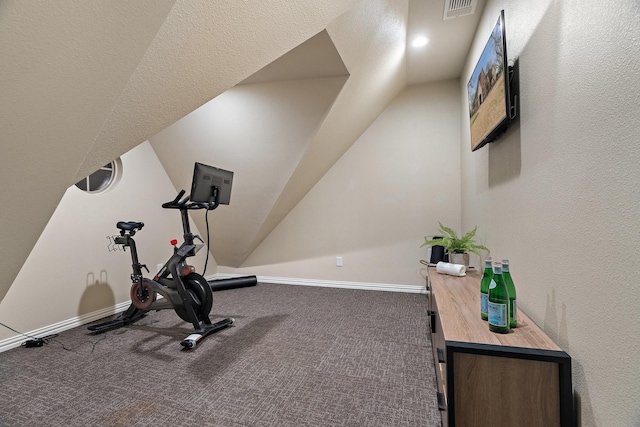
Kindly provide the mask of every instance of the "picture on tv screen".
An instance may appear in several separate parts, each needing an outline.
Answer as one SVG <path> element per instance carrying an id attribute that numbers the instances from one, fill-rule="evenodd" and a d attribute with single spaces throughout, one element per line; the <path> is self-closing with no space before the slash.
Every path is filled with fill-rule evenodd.
<path id="1" fill-rule="evenodd" d="M 508 122 L 509 101 L 508 68 L 507 64 L 504 22 L 504 12 L 502 12 L 487 42 L 467 85 L 470 123 L 471 149 L 475 150 L 492 141 L 505 129 Z"/>

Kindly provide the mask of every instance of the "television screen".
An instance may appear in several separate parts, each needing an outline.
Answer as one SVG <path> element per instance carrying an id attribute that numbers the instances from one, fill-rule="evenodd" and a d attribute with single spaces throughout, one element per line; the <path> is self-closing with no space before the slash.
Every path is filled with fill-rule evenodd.
<path id="1" fill-rule="evenodd" d="M 504 17 L 504 11 L 501 11 L 500 15 L 485 46 L 467 85 L 468 93 L 468 101 L 470 124 L 471 146 L 472 152 L 494 140 L 506 129 L 510 119 L 509 71 L 507 62 Z"/>
<path id="2" fill-rule="evenodd" d="M 210 203 L 214 202 L 214 189 L 217 188 L 219 192 L 219 204 L 229 204 L 233 177 L 233 172 L 196 162 L 192 182 L 190 200 L 197 203 Z"/>

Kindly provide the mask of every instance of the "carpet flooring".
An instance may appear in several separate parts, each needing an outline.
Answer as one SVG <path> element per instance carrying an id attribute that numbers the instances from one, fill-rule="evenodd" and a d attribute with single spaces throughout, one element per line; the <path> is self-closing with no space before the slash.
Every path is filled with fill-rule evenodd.
<path id="1" fill-rule="evenodd" d="M 427 298 L 419 294 L 268 284 L 260 284 L 256 287 L 214 293 L 212 322 L 224 317 L 234 317 L 235 325 L 206 338 L 193 350 L 183 350 L 179 343 L 191 332 L 191 325 L 183 321 L 171 310 L 152 312 L 134 324 L 97 335 L 89 332 L 85 326 L 65 331 L 41 348 L 17 348 L 0 354 L 0 426 L 213 426 L 236 427 L 263 426 L 440 426 L 431 346 L 428 335 Z"/>

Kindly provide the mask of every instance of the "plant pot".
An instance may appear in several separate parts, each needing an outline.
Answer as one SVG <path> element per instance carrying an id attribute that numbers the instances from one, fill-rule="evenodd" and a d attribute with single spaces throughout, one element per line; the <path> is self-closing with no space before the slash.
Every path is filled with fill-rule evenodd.
<path id="1" fill-rule="evenodd" d="M 449 253 L 449 263 L 456 264 L 460 264 L 466 266 L 464 267 L 469 267 L 469 254 L 467 253 Z"/>

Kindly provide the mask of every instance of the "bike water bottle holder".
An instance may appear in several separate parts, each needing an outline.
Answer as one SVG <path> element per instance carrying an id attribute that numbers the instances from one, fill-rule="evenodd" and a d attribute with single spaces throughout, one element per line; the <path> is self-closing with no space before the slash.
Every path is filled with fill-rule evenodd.
<path id="1" fill-rule="evenodd" d="M 121 239 L 121 237 L 116 235 L 111 235 L 113 236 L 105 236 L 108 241 L 108 247 L 107 245 L 108 252 L 122 251 L 126 251 L 125 247 L 123 243 L 118 242 L 118 239 Z"/>

